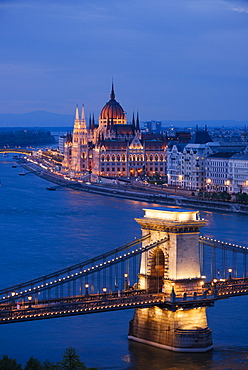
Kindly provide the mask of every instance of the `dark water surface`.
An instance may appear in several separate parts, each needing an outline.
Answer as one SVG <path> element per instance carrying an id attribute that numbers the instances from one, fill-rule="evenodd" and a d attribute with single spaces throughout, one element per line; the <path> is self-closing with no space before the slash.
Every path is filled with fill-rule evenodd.
<path id="1" fill-rule="evenodd" d="M 39 276 L 70 265 L 119 246 L 140 236 L 140 229 L 133 217 L 143 217 L 143 208 L 155 206 L 150 204 L 61 189 L 54 192 L 47 191 L 48 182 L 33 175 L 19 176 L 23 169 L 11 167 L 13 163 L 11 157 L 5 158 L 1 156 L 0 161 L 0 232 L 1 261 L 0 282 L 1 288 Z M 87 366 L 94 366 L 99 369 L 132 369 L 143 370 L 186 369 L 248 369 L 248 297 L 244 296 L 217 302 L 214 308 L 208 309 L 209 327 L 213 330 L 214 350 L 205 354 L 180 354 L 154 348 L 127 340 L 128 323 L 134 314 L 132 310 L 123 311 L 5 325 L 0 326 L 0 358 L 4 353 L 24 364 L 30 356 L 43 360 L 59 361 L 66 347 L 74 346 Z M 206 235 L 248 246 L 248 216 L 236 214 L 201 212 L 202 216 L 209 221 L 202 231 Z"/>

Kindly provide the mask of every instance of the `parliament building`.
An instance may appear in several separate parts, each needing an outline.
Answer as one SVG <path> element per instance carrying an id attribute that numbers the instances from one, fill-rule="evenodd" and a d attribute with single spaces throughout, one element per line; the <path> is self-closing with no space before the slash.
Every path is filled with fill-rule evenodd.
<path id="1" fill-rule="evenodd" d="M 116 101 L 115 96 L 113 83 L 109 100 L 102 109 L 97 123 L 91 115 L 87 123 L 83 106 L 80 113 L 78 106 L 76 109 L 73 132 L 67 135 L 66 141 L 64 147 L 64 158 L 62 166 L 63 173 L 75 178 L 83 178 L 86 174 L 91 173 L 96 182 L 99 177 L 126 177 L 124 178 L 152 176 L 156 174 L 163 176 L 166 174 L 166 155 L 167 143 L 166 138 L 159 134 L 149 134 L 141 132 L 138 113 L 135 118 L 133 113 L 131 124 L 127 122 L 126 114 L 121 105 Z"/>

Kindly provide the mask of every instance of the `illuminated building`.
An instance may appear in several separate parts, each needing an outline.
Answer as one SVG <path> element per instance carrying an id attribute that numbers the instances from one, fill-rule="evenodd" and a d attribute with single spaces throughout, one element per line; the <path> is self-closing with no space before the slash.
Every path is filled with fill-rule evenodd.
<path id="1" fill-rule="evenodd" d="M 166 173 L 166 141 L 162 136 L 154 138 L 150 137 L 146 139 L 145 134 L 142 134 L 140 129 L 139 116 L 133 117 L 131 123 L 127 123 L 126 114 L 121 105 L 116 101 L 114 89 L 113 84 L 109 100 L 102 109 L 99 116 L 98 125 L 95 121 L 94 116 L 90 116 L 88 126 L 86 124 L 84 109 L 83 107 L 81 117 L 77 106 L 75 116 L 73 134 L 66 141 L 64 149 L 64 158 L 62 170 L 70 176 L 78 178 L 82 177 L 89 172 L 92 173 L 92 179 L 97 181 L 99 176 L 118 177 L 135 177 L 158 174 L 163 177 Z"/>

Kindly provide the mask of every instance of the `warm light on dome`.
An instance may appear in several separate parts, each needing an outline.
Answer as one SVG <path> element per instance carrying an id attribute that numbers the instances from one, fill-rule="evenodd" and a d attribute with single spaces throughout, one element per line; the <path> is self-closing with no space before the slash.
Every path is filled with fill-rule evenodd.
<path id="1" fill-rule="evenodd" d="M 109 125 L 116 124 L 126 124 L 126 118 L 125 113 L 123 109 L 119 103 L 115 100 L 115 96 L 113 84 L 112 83 L 112 88 L 110 96 L 110 100 L 105 105 L 102 109 L 99 119 L 100 126 L 106 126 L 108 123 Z"/>

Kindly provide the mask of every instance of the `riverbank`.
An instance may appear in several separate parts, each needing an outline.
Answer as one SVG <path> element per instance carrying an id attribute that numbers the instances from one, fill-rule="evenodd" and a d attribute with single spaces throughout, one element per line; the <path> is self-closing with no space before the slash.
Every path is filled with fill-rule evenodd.
<path id="1" fill-rule="evenodd" d="M 230 212 L 248 214 L 248 205 L 240 204 L 241 203 L 204 200 L 197 198 L 189 197 L 173 194 L 166 192 L 166 189 L 158 189 L 154 186 L 149 188 L 141 187 L 131 184 L 126 185 L 110 184 L 106 185 L 94 183 L 89 183 L 79 182 L 75 180 L 65 179 L 62 175 L 51 172 L 28 160 L 22 160 L 17 163 L 28 171 L 59 186 L 73 189 L 79 191 L 83 191 L 102 195 L 128 199 L 171 206 L 180 207 L 193 208 L 211 211 Z"/>

